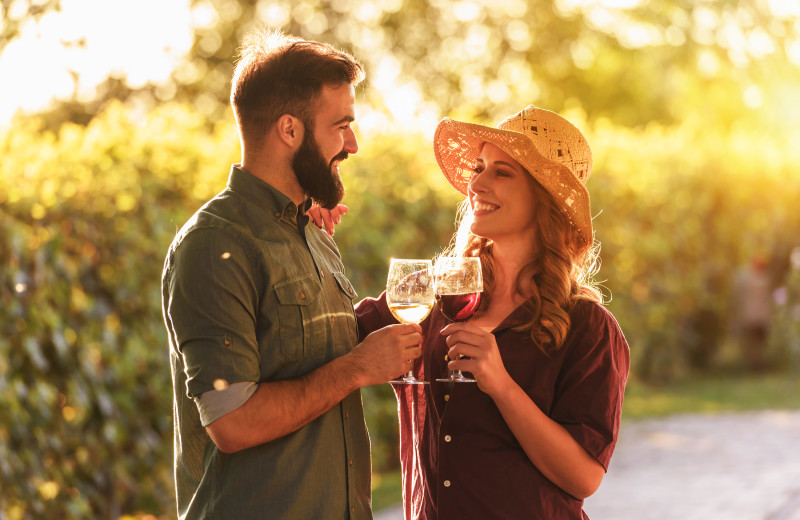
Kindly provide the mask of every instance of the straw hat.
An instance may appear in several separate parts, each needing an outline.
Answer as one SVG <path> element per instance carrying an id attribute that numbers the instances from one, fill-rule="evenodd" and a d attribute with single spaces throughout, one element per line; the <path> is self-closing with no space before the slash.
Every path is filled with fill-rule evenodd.
<path id="1" fill-rule="evenodd" d="M 593 235 L 589 196 L 585 183 L 591 173 L 592 163 L 591 151 L 587 141 L 578 129 L 568 121 L 556 113 L 530 105 L 518 113 L 505 119 L 495 128 L 444 118 L 437 127 L 434 137 L 434 152 L 440 168 L 452 186 L 465 195 L 477 158 L 484 143 L 493 143 L 518 162 L 551 194 L 580 236 L 582 249 L 590 246 L 593 241 Z"/>

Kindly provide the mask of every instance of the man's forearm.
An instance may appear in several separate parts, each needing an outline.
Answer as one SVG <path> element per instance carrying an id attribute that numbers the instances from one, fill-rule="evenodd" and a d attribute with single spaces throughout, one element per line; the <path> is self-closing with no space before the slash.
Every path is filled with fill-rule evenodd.
<path id="1" fill-rule="evenodd" d="M 256 392 L 240 407 L 208 425 L 206 430 L 222 452 L 230 453 L 271 441 L 289 434 L 306 425 L 326 412 L 359 387 L 387 382 L 411 367 L 410 361 L 421 356 L 421 328 L 417 324 L 390 325 L 372 333 L 345 355 L 335 359 L 307 374 L 291 380 L 261 383 Z"/>
<path id="2" fill-rule="evenodd" d="M 242 406 L 211 423 L 206 429 L 212 439 L 223 452 L 231 453 L 277 439 L 295 431 L 319 417 L 361 386 L 357 371 L 350 363 L 350 355 L 344 355 L 303 376 L 289 380 L 261 383 L 256 391 Z"/>

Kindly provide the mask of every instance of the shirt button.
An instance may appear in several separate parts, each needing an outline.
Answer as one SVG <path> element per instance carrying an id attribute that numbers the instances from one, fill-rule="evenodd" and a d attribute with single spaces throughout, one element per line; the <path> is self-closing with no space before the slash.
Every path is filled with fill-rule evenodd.
<path id="1" fill-rule="evenodd" d="M 445 435 L 444 440 L 449 443 L 450 441 L 451 443 L 452 437 L 450 435 Z"/>
<path id="2" fill-rule="evenodd" d="M 281 217 L 281 213 L 279 212 L 275 212 L 274 215 L 275 218 L 279 218 Z"/>
<path id="3" fill-rule="evenodd" d="M 449 480 L 445 480 L 443 483 L 445 487 L 449 487 L 451 486 L 451 482 Z"/>
<path id="4" fill-rule="evenodd" d="M 445 402 L 446 401 L 449 401 L 450 397 L 449 393 L 448 395 L 447 393 L 444 397 Z"/>
<path id="5" fill-rule="evenodd" d="M 349 465 L 352 466 L 353 466 L 353 461 L 351 458 L 349 461 Z"/>
<path id="6" fill-rule="evenodd" d="M 304 299 L 306 298 L 306 294 L 305 296 L 304 292 L 300 292 L 299 297 L 300 295 L 300 299 Z"/>
<path id="7" fill-rule="evenodd" d="M 336 316 L 332 316 L 331 319 L 331 323 L 335 323 L 336 318 L 334 317 Z"/>
<path id="8" fill-rule="evenodd" d="M 345 412 L 345 418 L 349 418 L 349 412 Z"/>
<path id="9" fill-rule="evenodd" d="M 352 505 L 350 509 L 352 514 L 353 513 L 355 512 L 355 507 L 353 506 Z"/>
<path id="10" fill-rule="evenodd" d="M 225 339 L 224 342 L 225 345 L 228 346 L 232 343 L 230 341 L 229 339 Z"/>

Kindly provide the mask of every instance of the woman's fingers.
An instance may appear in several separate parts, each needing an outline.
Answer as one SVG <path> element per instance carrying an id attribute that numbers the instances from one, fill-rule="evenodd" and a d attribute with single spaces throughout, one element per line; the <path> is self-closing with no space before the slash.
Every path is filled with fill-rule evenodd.
<path id="1" fill-rule="evenodd" d="M 349 212 L 349 208 L 345 205 L 339 204 L 333 209 L 331 211 L 314 204 L 306 213 L 316 226 L 327 231 L 328 234 L 332 236 L 334 234 L 335 226 L 341 223 L 341 216 Z"/>

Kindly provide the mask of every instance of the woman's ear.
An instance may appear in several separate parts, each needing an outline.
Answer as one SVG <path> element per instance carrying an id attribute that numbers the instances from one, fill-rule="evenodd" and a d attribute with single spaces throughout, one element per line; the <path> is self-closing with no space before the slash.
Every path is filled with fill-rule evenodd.
<path id="1" fill-rule="evenodd" d="M 299 147 L 303 140 L 303 136 L 304 128 L 302 122 L 297 118 L 288 114 L 284 114 L 277 121 L 276 126 L 279 138 L 288 146 L 294 149 Z"/>

